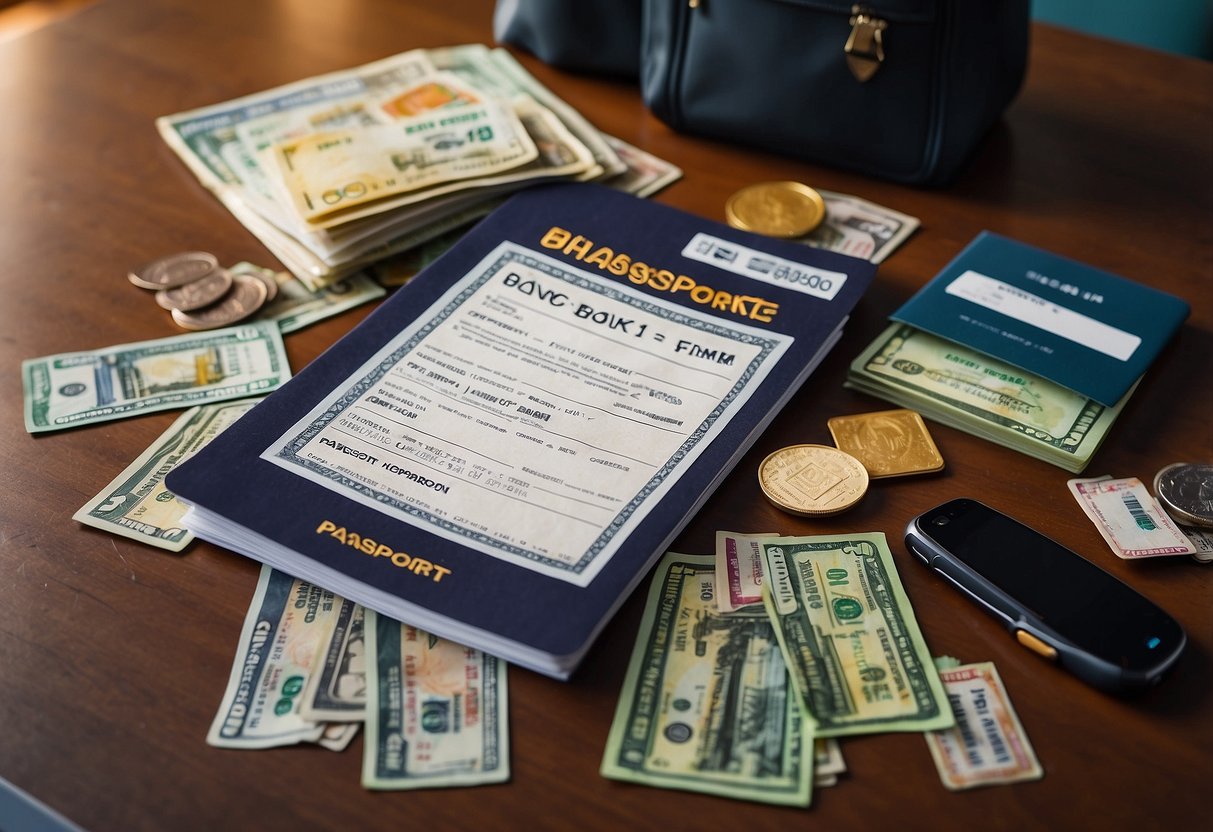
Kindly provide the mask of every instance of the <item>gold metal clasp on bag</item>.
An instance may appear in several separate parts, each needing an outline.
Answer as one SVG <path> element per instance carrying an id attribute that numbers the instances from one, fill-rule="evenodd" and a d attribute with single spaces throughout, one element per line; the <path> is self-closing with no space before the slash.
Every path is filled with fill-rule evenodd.
<path id="1" fill-rule="evenodd" d="M 849 21 L 852 26 L 852 30 L 844 48 L 849 69 L 858 81 L 866 82 L 876 73 L 884 59 L 882 33 L 887 27 L 887 21 L 874 17 L 866 7 L 857 4 L 852 7 L 852 15 Z"/>

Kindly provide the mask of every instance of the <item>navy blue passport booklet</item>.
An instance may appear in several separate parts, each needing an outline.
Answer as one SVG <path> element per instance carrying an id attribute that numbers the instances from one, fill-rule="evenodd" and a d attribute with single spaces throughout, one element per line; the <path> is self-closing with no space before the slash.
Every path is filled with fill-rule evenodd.
<path id="1" fill-rule="evenodd" d="M 871 281 L 875 267 L 865 261 L 751 234 L 592 184 L 534 188 L 512 198 L 314 362 L 167 477 L 168 488 L 192 507 L 185 523 L 199 536 L 326 588 L 377 612 L 554 677 L 567 678 L 619 605 L 837 340 L 848 315 Z"/>

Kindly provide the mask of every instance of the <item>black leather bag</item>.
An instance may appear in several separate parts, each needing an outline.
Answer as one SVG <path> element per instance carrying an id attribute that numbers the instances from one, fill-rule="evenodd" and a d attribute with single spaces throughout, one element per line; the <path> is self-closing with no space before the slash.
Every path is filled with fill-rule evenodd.
<path id="1" fill-rule="evenodd" d="M 676 130 L 757 147 L 908 184 L 942 185 L 952 181 L 1019 90 L 1027 68 L 1030 0 L 874 0 L 864 6 L 838 0 L 641 0 L 639 56 L 641 95 L 654 114 Z M 554 18 L 535 16 L 531 26 L 543 28 L 547 42 L 563 39 L 567 54 L 592 52 L 597 41 L 592 28 L 566 26 Z M 626 5 L 610 1 L 568 3 L 583 14 L 627 13 Z M 533 45 L 505 38 L 544 57 Z M 523 7 L 532 0 L 508 0 Z M 626 53 L 612 50 L 617 63 Z"/>

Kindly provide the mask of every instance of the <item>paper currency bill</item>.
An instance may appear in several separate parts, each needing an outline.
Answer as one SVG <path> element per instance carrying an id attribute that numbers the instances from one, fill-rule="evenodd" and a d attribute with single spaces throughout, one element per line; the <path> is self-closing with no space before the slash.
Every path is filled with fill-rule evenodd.
<path id="1" fill-rule="evenodd" d="M 683 174 L 682 170 L 668 161 L 642 150 L 616 137 L 604 134 L 603 137 L 627 167 L 625 171 L 601 182 L 605 185 L 641 197 L 648 197 L 664 188 L 681 178 Z"/>
<path id="2" fill-rule="evenodd" d="M 367 99 L 355 97 L 344 101 L 325 101 L 313 107 L 269 112 L 262 116 L 236 124 L 234 128 L 241 158 L 248 161 L 240 169 L 241 186 L 234 191 L 249 207 L 281 229 L 290 231 L 325 251 L 335 249 L 337 239 L 320 233 L 309 238 L 306 224 L 298 222 L 291 212 L 284 210 L 287 198 L 273 172 L 269 151 L 275 144 L 315 133 L 389 123 L 391 119 Z"/>
<path id="3" fill-rule="evenodd" d="M 515 100 L 520 96 L 531 98 L 555 114 L 581 144 L 589 150 L 593 160 L 592 165 L 573 178 L 584 181 L 613 176 L 624 170 L 624 164 L 602 135 L 581 113 L 557 96 L 534 77 L 504 48 L 490 49 L 482 44 L 464 44 L 456 46 L 424 50 L 427 58 L 438 69 L 452 72 L 475 87 L 506 100 Z"/>
<path id="4" fill-rule="evenodd" d="M 802 241 L 808 245 L 866 259 L 874 263 L 880 263 L 902 244 L 920 225 L 920 221 L 916 218 L 850 195 L 818 189 L 826 204 L 826 216 L 822 223 Z"/>
<path id="5" fill-rule="evenodd" d="M 271 154 L 277 174 L 299 215 L 310 223 L 337 212 L 346 212 L 341 219 L 349 218 L 349 210 L 368 203 L 396 207 L 434 195 L 436 186 L 460 182 L 463 188 L 533 161 L 540 153 L 514 107 L 504 102 L 489 101 L 453 106 L 386 125 L 314 133 L 273 145 Z M 413 200 L 386 200 L 404 194 L 414 194 Z"/>
<path id="6" fill-rule="evenodd" d="M 1197 549 L 1153 498 L 1143 483 L 1137 478 L 1112 479 L 1110 475 L 1098 478 L 1071 479 L 1066 482 L 1078 503 L 1116 555 L 1124 560 L 1164 556 L 1197 554 Z"/>
<path id="7" fill-rule="evenodd" d="M 1198 563 L 1213 563 L 1213 531 L 1189 526 L 1180 526 L 1181 530 L 1188 539 L 1196 551 L 1192 556 Z"/>
<path id="8" fill-rule="evenodd" d="M 367 654 L 367 713 L 362 785 L 371 789 L 411 789 L 477 785 L 510 779 L 506 664 L 500 660 L 366 610 L 364 622 Z"/>
<path id="9" fill-rule="evenodd" d="M 339 752 L 345 750 L 351 743 L 361 727 L 361 723 L 328 723 L 323 725 L 323 733 L 315 743 L 327 749 Z"/>
<path id="10" fill-rule="evenodd" d="M 265 161 L 264 150 L 275 141 L 321 130 L 392 122 L 396 117 L 383 107 L 408 90 L 416 88 L 437 71 L 422 50 L 413 50 L 374 63 L 308 79 L 238 99 L 157 119 L 157 126 L 163 138 L 207 188 L 299 278 L 313 290 L 354 272 L 360 265 L 410 246 L 410 236 L 431 220 L 427 209 L 426 216 L 404 215 L 376 218 L 370 226 L 361 226 L 357 233 L 332 234 L 310 230 L 280 198 Z"/>
<path id="11" fill-rule="evenodd" d="M 950 727 L 954 722 L 943 689 L 882 533 L 839 536 L 789 537 L 762 539 L 765 573 L 764 599 L 792 680 L 818 737 L 894 731 L 926 731 Z"/>
<path id="12" fill-rule="evenodd" d="M 208 189 L 243 188 L 248 169 L 260 166 L 255 154 L 241 144 L 237 129 L 242 123 L 277 113 L 285 113 L 358 100 L 375 100 L 388 96 L 394 91 L 410 88 L 435 69 L 422 50 L 416 49 L 366 65 L 310 78 L 229 101 L 156 119 L 156 125 L 162 136 Z"/>
<path id="13" fill-rule="evenodd" d="M 389 257 L 367 267 L 366 271 L 381 285 L 387 287 L 397 287 L 405 284 L 454 246 L 475 224 L 482 216 L 476 219 L 448 230 L 432 239 L 419 244 L 406 251 Z"/>
<path id="14" fill-rule="evenodd" d="M 920 412 L 924 416 L 1074 471 L 1080 472 L 1100 445 L 1125 402 L 1109 408 L 1040 377 L 1034 376 L 1001 361 L 897 322 L 875 339 L 851 364 L 845 385 Z"/>
<path id="15" fill-rule="evenodd" d="M 257 399 L 197 406 L 185 413 L 100 493 L 79 509 L 72 518 L 80 522 L 122 536 L 175 552 L 181 551 L 195 538 L 180 522 L 187 509 L 164 485 L 164 478 L 174 467 L 194 454 L 256 404 Z"/>
<path id="16" fill-rule="evenodd" d="M 657 567 L 600 768 L 605 777 L 650 785 L 784 805 L 808 806 L 811 795 L 812 746 L 769 620 L 761 608 L 752 607 L 729 613 L 720 612 L 714 599 L 718 586 L 712 557 L 667 554 Z"/>
<path id="17" fill-rule="evenodd" d="M 924 735 L 944 785 L 952 790 L 1038 779 L 1043 776 L 1043 770 L 1012 706 L 1004 685 L 994 665 L 986 662 L 942 670 L 941 675 L 957 724 L 946 731 L 929 732 Z"/>
<path id="18" fill-rule="evenodd" d="M 257 749 L 319 741 L 326 735 L 326 725 L 306 719 L 300 713 L 303 691 L 316 663 L 317 653 L 333 625 L 341 601 L 332 593 L 263 565 L 258 584 L 244 622 L 232 671 L 218 712 L 210 728 L 206 743 L 220 748 Z M 329 733 L 330 742 L 337 741 L 344 730 L 332 729 Z"/>
<path id="19" fill-rule="evenodd" d="M 157 120 L 160 134 L 200 180 L 308 288 L 317 289 L 391 255 L 396 255 L 468 221 L 467 212 L 480 202 L 498 198 L 528 183 L 526 177 L 565 177 L 577 180 L 605 179 L 624 170 L 624 164 L 588 120 L 532 77 L 506 50 L 471 44 L 440 49 L 418 50 Z M 499 177 L 510 181 L 492 183 L 480 180 L 470 189 L 445 193 L 458 182 L 438 186 L 421 201 L 412 205 L 405 194 L 399 206 L 378 203 L 355 208 L 310 224 L 298 216 L 277 181 L 267 151 L 276 143 L 320 132 L 381 126 L 456 104 L 469 104 L 469 96 L 442 81 L 447 72 L 485 97 L 520 103 L 519 117 L 541 153 L 535 161 Z"/>
<path id="20" fill-rule="evenodd" d="M 327 642 L 321 645 L 317 655 L 317 662 L 302 696 L 301 714 L 304 718 L 320 722 L 336 722 L 361 721 L 365 719 L 367 698 L 366 679 L 367 658 L 364 631 L 364 607 L 347 599 L 341 599 L 339 609 Z"/>
<path id="21" fill-rule="evenodd" d="M 285 334 L 299 330 L 367 302 L 384 297 L 387 291 L 364 273 L 357 273 L 325 286 L 316 291 L 311 291 L 298 279 L 286 272 L 278 272 L 246 262 L 240 262 L 228 269 L 233 275 L 260 272 L 274 279 L 278 288 L 278 295 L 258 312 L 258 319 L 277 321 L 281 333 Z"/>
<path id="22" fill-rule="evenodd" d="M 432 238 L 416 242 L 405 251 L 379 259 L 365 268 L 380 285 L 394 287 L 404 284 L 457 243 L 473 225 L 503 202 L 504 198 L 495 198 L 450 217 L 450 228 L 443 228 Z M 633 147 L 612 136 L 603 134 L 602 138 L 616 151 L 628 168 L 624 172 L 603 181 L 603 185 L 641 197 L 649 196 L 682 176 L 682 171 L 671 163 Z M 438 227 L 447 225 L 445 221 Z"/>
<path id="23" fill-rule="evenodd" d="M 349 205 L 308 218 L 309 226 L 337 232 L 353 224 L 410 208 L 420 211 L 441 200 L 468 194 L 488 200 L 517 190 L 531 182 L 573 178 L 593 164 L 589 150 L 577 140 L 551 111 L 526 98 L 519 98 L 503 109 L 514 111 L 523 128 L 517 135 L 525 138 L 537 151 L 529 161 L 509 163 L 507 157 L 492 157 L 469 150 L 462 161 L 450 160 L 451 164 L 443 167 L 439 159 L 392 154 L 391 161 L 396 167 L 405 166 L 403 171 L 391 175 L 395 181 L 412 180 L 416 185 L 402 188 L 392 185 L 386 179 L 374 180 L 383 195 L 360 203 L 352 200 Z M 433 117 L 441 121 L 457 118 L 452 112 Z M 380 162 L 366 167 L 386 174 Z M 351 133 L 362 140 L 369 131 L 363 130 Z M 447 141 L 439 137 L 431 145 L 437 147 Z M 323 166 L 327 161 L 314 155 L 313 160 Z M 478 133 L 479 127 L 462 135 Z"/>
<path id="24" fill-rule="evenodd" d="M 716 594 L 719 609 L 723 612 L 730 612 L 744 606 L 762 602 L 763 565 L 760 538 L 779 536 L 775 533 L 747 534 L 723 531 L 717 531 L 715 546 L 715 569 L 720 582 L 719 590 Z"/>
<path id="25" fill-rule="evenodd" d="M 813 787 L 828 787 L 836 785 L 839 776 L 847 771 L 838 741 L 834 738 L 818 738 L 814 742 Z"/>
<path id="26" fill-rule="evenodd" d="M 116 346 L 97 350 L 58 354 L 22 362 L 26 430 L 33 433 L 85 425 L 139 414 L 265 394 L 277 388 L 291 376 L 279 327 L 271 322 L 253 322 L 233 327 Z"/>

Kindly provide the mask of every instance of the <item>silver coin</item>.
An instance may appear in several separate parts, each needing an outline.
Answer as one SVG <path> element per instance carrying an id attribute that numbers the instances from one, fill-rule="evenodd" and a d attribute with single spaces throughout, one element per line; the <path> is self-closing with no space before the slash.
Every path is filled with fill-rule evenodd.
<path id="1" fill-rule="evenodd" d="M 218 260 L 214 255 L 206 252 L 184 252 L 159 259 L 133 270 L 128 273 L 128 278 L 133 284 L 142 288 L 157 290 L 175 288 L 198 280 L 218 268 Z"/>
<path id="2" fill-rule="evenodd" d="M 1159 470 L 1154 481 L 1154 489 L 1156 496 L 1170 514 L 1181 523 L 1209 528 L 1213 528 L 1213 464 L 1176 463 Z"/>
<path id="3" fill-rule="evenodd" d="M 223 298 L 232 287 L 234 279 L 226 269 L 218 268 L 197 280 L 178 287 L 158 291 L 155 296 L 157 304 L 168 310 L 176 309 L 185 312 L 196 310 L 207 306 Z"/>
<path id="4" fill-rule="evenodd" d="M 191 330 L 204 330 L 224 327 L 245 319 L 259 310 L 265 303 L 268 296 L 268 291 L 264 283 L 248 275 L 238 274 L 233 276 L 233 285 L 227 294 L 214 304 L 192 312 L 186 312 L 176 309 L 172 310 L 173 319 L 180 327 Z"/>

